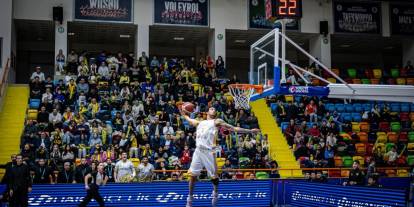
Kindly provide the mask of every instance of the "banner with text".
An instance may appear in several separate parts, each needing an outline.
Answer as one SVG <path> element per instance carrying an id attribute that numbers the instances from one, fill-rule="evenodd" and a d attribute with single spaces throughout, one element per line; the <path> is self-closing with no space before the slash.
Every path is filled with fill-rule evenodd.
<path id="1" fill-rule="evenodd" d="M 74 5 L 75 13 L 75 19 L 78 20 L 106 21 L 121 22 L 133 22 L 133 9 L 132 0 L 75 0 L 75 7 Z"/>
<path id="2" fill-rule="evenodd" d="M 165 24 L 191 25 L 205 26 L 209 26 L 209 0 L 155 0 L 154 3 L 154 23 Z"/>
<path id="3" fill-rule="evenodd" d="M 334 11 L 334 16 L 335 32 L 344 33 L 359 33 L 376 34 L 380 34 L 381 30 L 381 7 L 380 3 L 360 2 L 335 2 L 333 7 Z"/>
<path id="4" fill-rule="evenodd" d="M 391 4 L 390 7 L 390 15 L 391 31 L 393 35 L 414 35 L 414 4 L 409 4 L 405 5 L 401 4 Z"/>
<path id="5" fill-rule="evenodd" d="M 273 29 L 275 26 L 274 22 L 270 21 L 266 19 L 265 10 L 265 0 L 249 0 L 249 28 L 254 28 Z M 294 18 L 291 22 L 286 25 L 286 29 L 289 30 L 299 30 L 299 20 L 295 19 Z"/>
<path id="6" fill-rule="evenodd" d="M 188 195 L 188 182 L 154 182 L 150 183 L 120 184 L 109 184 L 98 189 L 105 202 L 106 206 L 132 206 L 136 207 L 143 206 L 181 206 L 185 206 Z M 268 207 L 271 201 L 271 180 L 264 180 L 262 181 L 224 181 L 220 183 L 219 192 L 219 206 L 226 206 L 230 207 L 239 206 L 241 207 L 246 206 Z M 32 193 L 29 194 L 29 206 L 77 206 L 82 200 L 86 193 L 82 184 L 58 184 L 56 185 L 34 185 Z M 193 206 L 211 206 L 212 192 L 212 186 L 211 182 L 197 182 L 194 194 Z M 95 200 L 91 205 L 96 206 Z"/>

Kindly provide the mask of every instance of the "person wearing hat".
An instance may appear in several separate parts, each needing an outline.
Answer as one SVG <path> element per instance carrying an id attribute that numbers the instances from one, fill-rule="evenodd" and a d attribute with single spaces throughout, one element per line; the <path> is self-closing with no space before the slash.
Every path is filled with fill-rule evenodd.
<path id="1" fill-rule="evenodd" d="M 34 80 L 37 76 L 39 78 L 40 82 L 44 82 L 45 80 L 45 76 L 43 72 L 41 72 L 41 68 L 42 67 L 38 66 L 35 68 L 35 72 L 33 72 L 30 78 L 30 80 Z"/>

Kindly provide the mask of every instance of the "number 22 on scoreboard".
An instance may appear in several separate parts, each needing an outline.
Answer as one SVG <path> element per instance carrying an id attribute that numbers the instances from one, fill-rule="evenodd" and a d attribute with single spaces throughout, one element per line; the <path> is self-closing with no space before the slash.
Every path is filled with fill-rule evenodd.
<path id="1" fill-rule="evenodd" d="M 279 0 L 279 4 L 278 13 L 280 15 L 296 15 L 297 4 L 297 0 Z"/>

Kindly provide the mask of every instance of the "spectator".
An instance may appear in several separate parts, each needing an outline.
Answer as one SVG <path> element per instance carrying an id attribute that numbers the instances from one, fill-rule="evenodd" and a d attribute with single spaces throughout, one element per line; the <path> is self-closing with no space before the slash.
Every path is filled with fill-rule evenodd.
<path id="1" fill-rule="evenodd" d="M 63 50 L 61 49 L 59 49 L 59 52 L 57 56 L 56 57 L 56 63 L 57 63 L 56 67 L 56 71 L 59 72 L 63 72 L 64 70 L 65 61 L 65 57 L 63 53 Z"/>
<path id="2" fill-rule="evenodd" d="M 75 172 L 75 179 L 76 183 L 84 183 L 84 179 L 83 179 L 86 175 L 92 171 L 91 167 L 87 164 L 87 162 L 86 158 L 82 158 L 81 161 L 80 165 L 77 166 Z"/>
<path id="3" fill-rule="evenodd" d="M 306 107 L 305 112 L 305 116 L 309 117 L 309 121 L 313 123 L 314 123 L 318 122 L 317 109 L 317 107 L 313 100 L 311 100 L 309 104 Z"/>
<path id="4" fill-rule="evenodd" d="M 140 163 L 137 169 L 138 173 L 138 181 L 143 182 L 147 182 L 152 181 L 154 174 L 153 175 L 154 167 L 149 161 L 148 157 L 143 157 L 142 162 L 143 163 Z"/>
<path id="5" fill-rule="evenodd" d="M 388 165 L 394 165 L 396 164 L 396 160 L 400 157 L 399 156 L 397 152 L 397 150 L 395 146 L 393 146 L 390 151 L 385 154 L 384 156 L 385 160 L 387 160 Z"/>
<path id="6" fill-rule="evenodd" d="M 46 167 L 45 160 L 43 159 L 39 159 L 38 164 L 35 168 L 35 174 L 34 178 L 33 183 L 38 184 L 48 184 L 52 183 L 52 174 L 51 170 L 47 165 Z"/>
<path id="7" fill-rule="evenodd" d="M 74 50 L 71 50 L 70 54 L 68 56 L 68 70 L 69 68 L 68 73 L 71 74 L 75 74 L 76 68 L 77 70 L 78 60 L 78 56 L 75 52 Z"/>
<path id="8" fill-rule="evenodd" d="M 123 152 L 121 156 L 121 160 L 116 163 L 115 168 L 114 174 L 115 182 L 131 182 L 135 176 L 136 174 L 135 169 L 132 162 L 131 161 L 127 159 L 127 153 L 125 152 Z"/>
<path id="9" fill-rule="evenodd" d="M 108 182 L 115 182 L 114 175 L 115 167 L 110 158 L 107 158 L 106 163 L 106 165 L 104 169 L 105 173 L 108 177 Z"/>
<path id="10" fill-rule="evenodd" d="M 413 64 L 412 66 L 411 61 L 407 61 L 406 66 L 405 64 L 404 69 L 408 70 L 409 71 L 413 71 L 414 69 Z"/>
<path id="11" fill-rule="evenodd" d="M 343 183 L 345 184 L 343 185 L 349 185 L 351 186 L 356 185 L 360 186 L 364 185 L 364 177 L 365 177 L 363 172 L 360 168 L 360 164 L 359 161 L 355 160 L 353 164 L 352 169 L 350 172 L 348 181 Z"/>
<path id="12" fill-rule="evenodd" d="M 60 183 L 65 183 L 67 184 L 72 183 L 76 183 L 75 177 L 75 173 L 71 167 L 71 163 L 69 162 L 64 162 L 64 167 L 63 171 L 60 172 L 58 176 L 57 182 Z"/>
<path id="13" fill-rule="evenodd" d="M 40 79 L 39 80 L 40 82 L 44 82 L 45 80 L 45 76 L 43 72 L 41 72 L 41 68 L 40 66 L 36 66 L 35 71 L 36 72 L 33 72 L 30 78 L 30 80 L 35 80 L 36 77 Z"/>

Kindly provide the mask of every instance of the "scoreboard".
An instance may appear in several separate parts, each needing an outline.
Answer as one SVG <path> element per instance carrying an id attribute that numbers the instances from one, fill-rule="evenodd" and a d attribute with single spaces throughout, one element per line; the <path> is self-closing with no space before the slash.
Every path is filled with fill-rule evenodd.
<path id="1" fill-rule="evenodd" d="M 290 19 L 301 18 L 302 16 L 302 0 L 266 0 L 265 3 L 266 19 L 275 19 L 273 18 L 281 19 L 286 18 Z"/>

